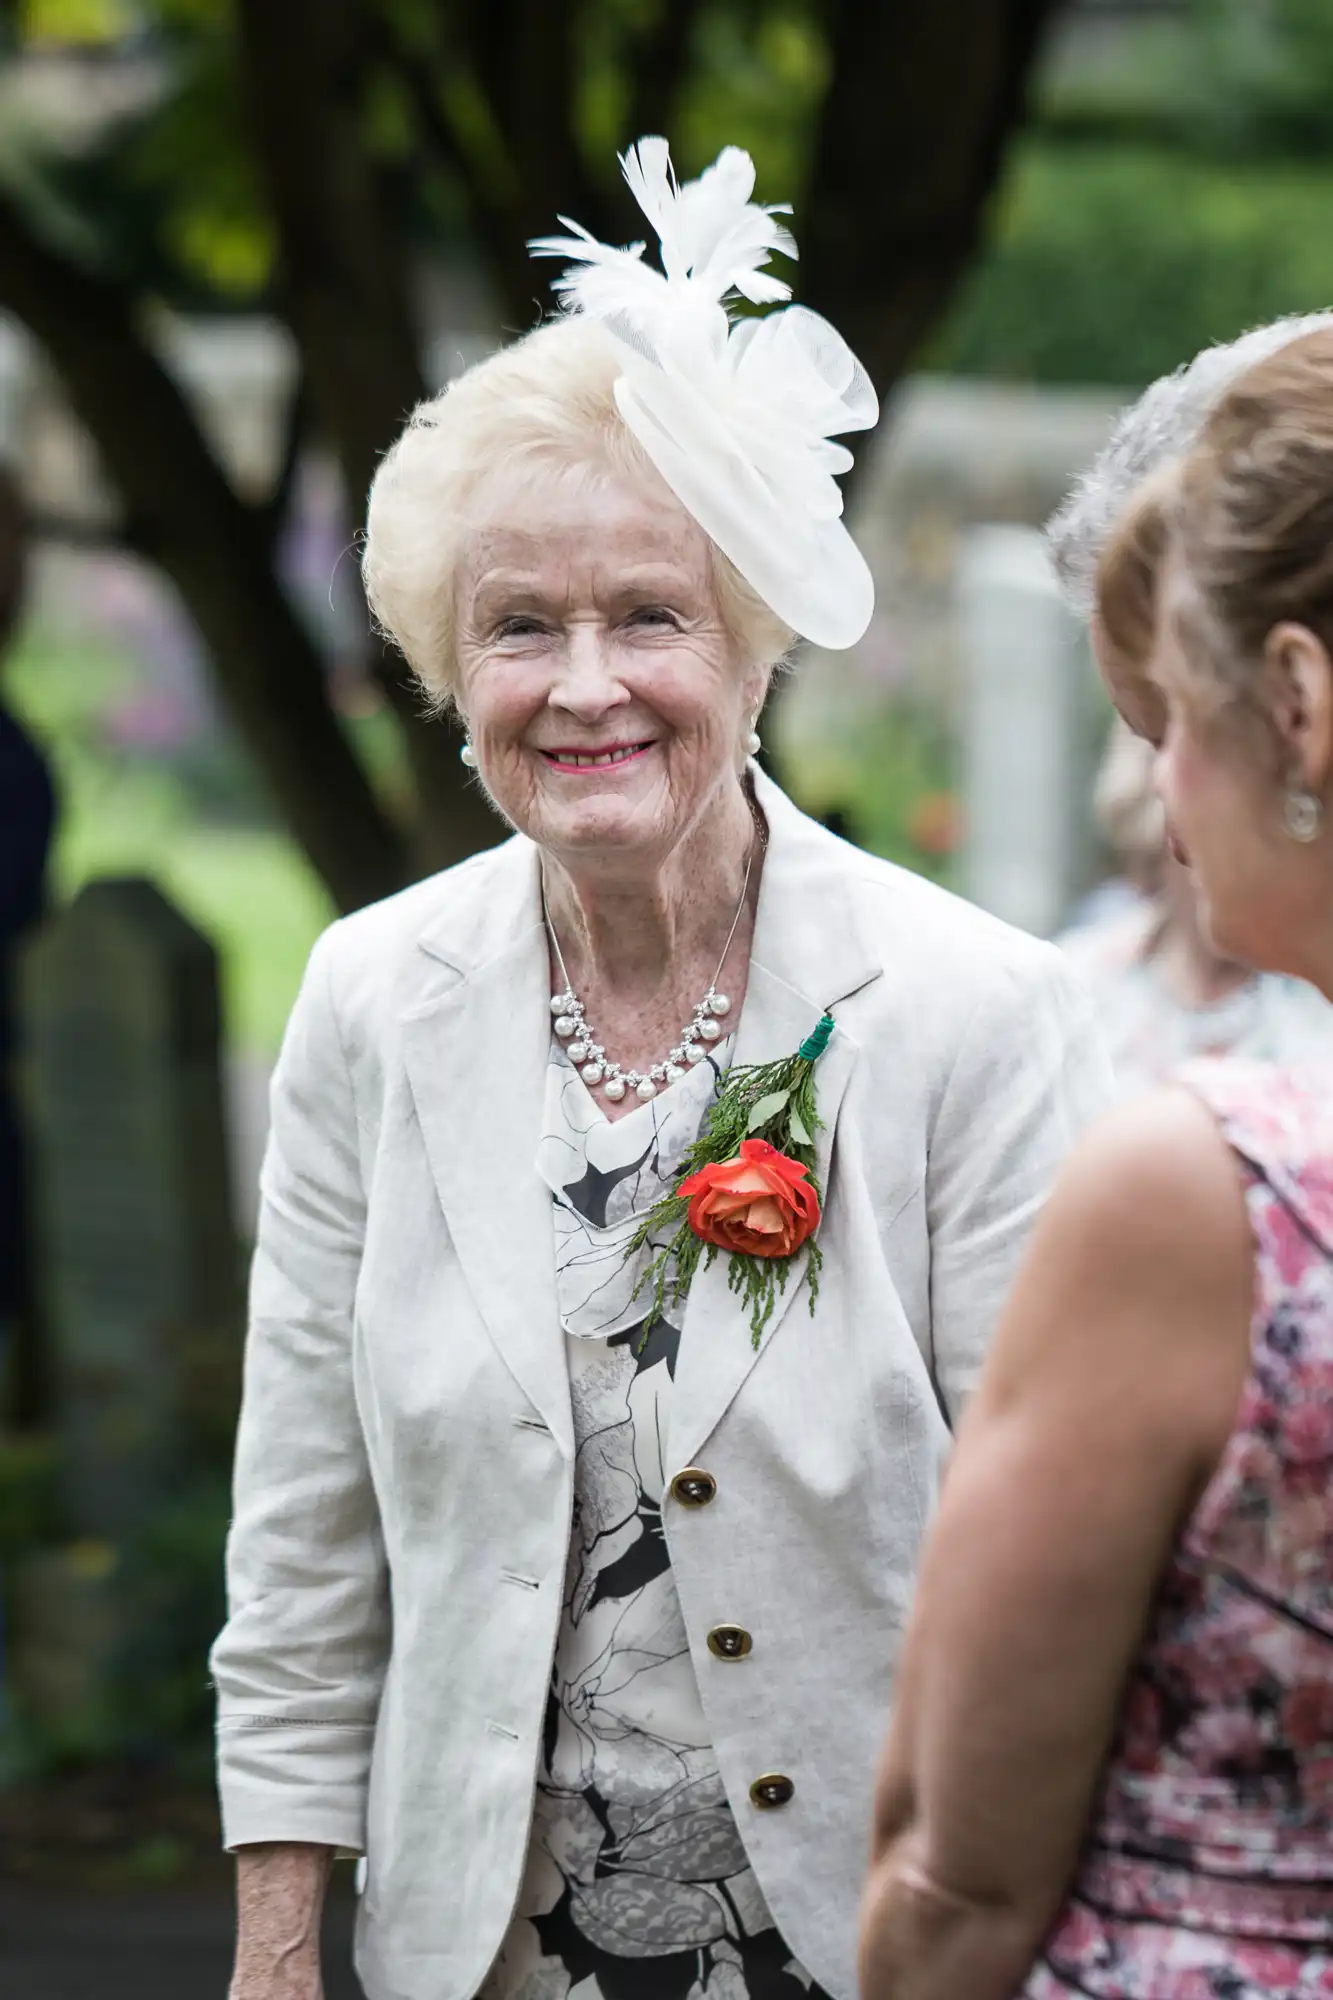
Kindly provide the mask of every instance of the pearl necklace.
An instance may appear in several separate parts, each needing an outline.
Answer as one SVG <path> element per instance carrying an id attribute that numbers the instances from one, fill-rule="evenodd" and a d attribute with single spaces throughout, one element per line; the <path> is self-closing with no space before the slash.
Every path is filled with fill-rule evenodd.
<path id="1" fill-rule="evenodd" d="M 757 838 L 747 860 L 741 896 L 716 972 L 678 1043 L 661 1062 L 642 1072 L 625 1069 L 605 1052 L 572 986 L 547 903 L 544 880 L 542 887 L 543 912 L 564 988 L 549 1001 L 556 1035 L 566 1044 L 567 1052 L 589 1089 L 600 1087 L 609 1100 L 619 1103 L 630 1089 L 645 1103 L 656 1096 L 660 1088 L 678 1082 L 686 1073 L 686 1065 L 698 1064 L 723 1034 L 718 1022 L 730 1012 L 731 1000 L 716 987 L 745 907 Z"/>

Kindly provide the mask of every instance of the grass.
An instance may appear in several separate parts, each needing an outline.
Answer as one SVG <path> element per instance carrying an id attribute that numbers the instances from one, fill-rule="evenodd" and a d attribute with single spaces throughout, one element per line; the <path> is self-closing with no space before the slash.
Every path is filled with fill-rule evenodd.
<path id="1" fill-rule="evenodd" d="M 282 835 L 271 831 L 194 826 L 157 866 L 156 880 L 215 944 L 221 958 L 224 1007 L 228 1038 L 247 1049 L 275 1053 L 312 944 L 334 913 L 329 897 L 298 849 Z"/>
<path id="2" fill-rule="evenodd" d="M 267 1054 L 275 1051 L 311 945 L 333 913 L 327 893 L 300 851 L 280 830 L 244 817 L 229 822 L 200 815 L 187 780 L 164 759 L 118 750 L 102 718 L 132 690 L 138 677 L 131 661 L 44 638 L 38 633 L 25 640 L 6 671 L 7 693 L 51 757 L 60 796 L 60 821 L 51 877 L 56 898 L 67 901 L 91 878 L 134 873 L 150 877 L 212 941 L 219 952 L 227 1037 L 233 1044 Z"/>

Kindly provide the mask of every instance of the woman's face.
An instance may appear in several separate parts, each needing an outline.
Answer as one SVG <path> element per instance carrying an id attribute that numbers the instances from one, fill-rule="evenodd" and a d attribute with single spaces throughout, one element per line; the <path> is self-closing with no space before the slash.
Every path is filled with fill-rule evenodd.
<path id="1" fill-rule="evenodd" d="M 741 663 L 718 602 L 709 542 L 663 484 L 602 469 L 526 466 L 519 473 L 500 468 L 477 493 L 456 582 L 459 700 L 486 787 L 505 816 L 538 844 L 567 859 L 617 857 L 654 864 L 675 846 L 739 780 L 745 737 L 764 696 L 767 671 Z"/>
<path id="2" fill-rule="evenodd" d="M 1259 716 L 1239 713 L 1211 678 L 1190 627 L 1195 608 L 1192 582 L 1179 556 L 1169 557 L 1160 588 L 1157 642 L 1151 667 L 1164 704 L 1164 722 L 1156 773 L 1175 853 L 1188 863 L 1198 897 L 1198 916 L 1204 935 L 1220 956 L 1260 970 L 1300 971 L 1305 961 L 1300 939 L 1327 927 L 1317 912 L 1327 892 L 1322 864 L 1312 870 L 1312 856 L 1291 840 L 1283 823 L 1283 788 L 1276 773 L 1277 755 Z"/>

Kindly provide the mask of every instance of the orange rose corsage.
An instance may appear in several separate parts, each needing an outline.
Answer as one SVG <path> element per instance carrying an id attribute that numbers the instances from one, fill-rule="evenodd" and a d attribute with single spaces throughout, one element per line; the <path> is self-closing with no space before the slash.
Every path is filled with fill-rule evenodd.
<path id="1" fill-rule="evenodd" d="M 708 1165 L 678 1184 L 676 1196 L 688 1202 L 688 1227 L 704 1242 L 730 1252 L 765 1257 L 790 1257 L 813 1232 L 820 1221 L 820 1201 L 805 1165 L 783 1153 L 764 1139 L 745 1139 L 735 1159 Z"/>
<path id="2" fill-rule="evenodd" d="M 644 1333 L 664 1311 L 668 1298 L 682 1302 L 702 1258 L 706 1269 L 720 1250 L 730 1257 L 729 1287 L 744 1299 L 756 1348 L 797 1257 L 804 1249 L 813 1314 L 822 1259 L 815 1236 L 821 1222 L 821 1196 L 815 1177 L 815 1134 L 820 1128 L 813 1081 L 814 1068 L 835 1027 L 826 1014 L 795 1055 L 775 1063 L 734 1069 L 725 1077 L 705 1132 L 686 1155 L 684 1175 L 671 1194 L 651 1211 L 632 1240 L 630 1252 L 666 1237 L 639 1285 L 654 1294 Z"/>

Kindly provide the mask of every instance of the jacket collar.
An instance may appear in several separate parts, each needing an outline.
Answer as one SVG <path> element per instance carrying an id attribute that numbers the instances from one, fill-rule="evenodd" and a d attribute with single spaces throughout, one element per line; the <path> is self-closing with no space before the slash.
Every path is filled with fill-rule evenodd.
<path id="1" fill-rule="evenodd" d="M 421 939 L 422 990 L 403 1022 L 408 1074 L 437 1189 L 463 1270 L 486 1325 L 520 1385 L 567 1454 L 574 1452 L 567 1369 L 557 1310 L 549 1191 L 536 1172 L 550 1034 L 549 973 L 541 911 L 538 849 L 521 836 L 457 870 Z M 770 780 L 751 773 L 769 837 L 757 911 L 747 995 L 737 1029 L 736 1062 L 768 1061 L 793 1052 L 821 1015 L 877 976 L 881 969 L 858 905 L 853 857 L 846 847 L 804 816 Z M 727 1289 L 726 1260 L 720 1257 L 693 1285 L 680 1347 L 670 1445 L 679 1464 L 695 1452 L 717 1422 L 755 1359 L 741 1307 Z M 840 1030 L 819 1063 L 820 1177 L 826 1193 L 837 1110 L 856 1060 L 856 1044 Z M 764 1338 L 769 1346 L 803 1285 L 792 1285 Z"/>
<path id="2" fill-rule="evenodd" d="M 752 961 L 820 1007 L 858 989 L 882 969 L 861 923 L 849 861 L 854 852 L 801 812 L 776 784 L 753 765 L 749 776 L 769 833 L 752 949 Z M 485 971 L 526 933 L 542 931 L 539 848 L 521 835 L 485 853 L 447 877 L 452 892 L 434 912 L 418 939 L 423 952 L 465 980 Z"/>

